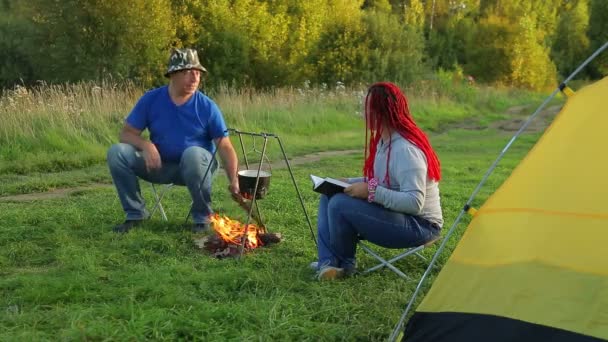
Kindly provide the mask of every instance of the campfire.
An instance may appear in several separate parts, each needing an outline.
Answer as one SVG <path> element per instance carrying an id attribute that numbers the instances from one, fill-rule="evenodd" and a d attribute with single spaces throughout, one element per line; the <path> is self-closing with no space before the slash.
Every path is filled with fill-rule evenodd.
<path id="1" fill-rule="evenodd" d="M 254 224 L 249 224 L 246 230 L 245 228 L 245 224 L 235 220 L 233 220 L 225 216 L 221 217 L 219 214 L 214 214 L 211 219 L 213 229 L 220 238 L 227 243 L 238 245 L 242 244 L 242 239 L 245 238 L 245 248 L 253 249 L 263 244 L 258 235 L 265 232 L 265 229 L 261 228 Z"/>
<path id="2" fill-rule="evenodd" d="M 239 249 L 244 239 L 244 250 L 251 250 L 266 245 L 280 242 L 282 235 L 275 233 L 267 233 L 265 227 L 253 224 L 249 224 L 245 230 L 245 224 L 238 221 L 216 213 L 211 217 L 212 233 L 202 238 L 195 240 L 195 243 L 201 248 L 210 252 L 212 256 L 219 258 L 240 255 Z"/>

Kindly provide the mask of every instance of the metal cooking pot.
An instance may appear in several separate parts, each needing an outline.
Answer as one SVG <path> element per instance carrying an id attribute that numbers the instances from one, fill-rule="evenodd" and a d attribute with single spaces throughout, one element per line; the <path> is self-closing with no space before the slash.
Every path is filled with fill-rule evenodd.
<path id="1" fill-rule="evenodd" d="M 238 176 L 240 192 L 244 197 L 248 198 L 252 198 L 255 188 L 256 179 L 258 174 L 258 170 L 250 170 L 242 170 L 238 172 Z M 267 171 L 259 170 L 259 180 L 256 195 L 256 199 L 262 199 L 266 194 L 270 185 L 270 181 L 271 173 Z"/>

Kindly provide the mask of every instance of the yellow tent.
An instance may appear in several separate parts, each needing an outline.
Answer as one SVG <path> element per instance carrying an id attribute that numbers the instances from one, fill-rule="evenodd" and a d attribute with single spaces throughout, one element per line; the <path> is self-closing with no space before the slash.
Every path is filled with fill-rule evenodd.
<path id="1" fill-rule="evenodd" d="M 560 113 L 538 142 L 505 182 L 486 202 L 475 215 L 457 247 L 405 329 L 404 341 L 590 341 L 608 339 L 608 105 L 608 77 L 578 91 L 570 97 Z"/>

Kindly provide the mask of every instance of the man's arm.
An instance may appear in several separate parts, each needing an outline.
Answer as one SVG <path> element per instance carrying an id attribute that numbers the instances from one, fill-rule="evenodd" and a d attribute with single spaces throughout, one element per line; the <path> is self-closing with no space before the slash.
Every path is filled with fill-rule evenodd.
<path id="1" fill-rule="evenodd" d="M 238 159 L 236 153 L 232 144 L 228 137 L 215 138 L 215 142 L 227 176 L 230 184 L 229 189 L 230 193 L 234 196 L 238 196 L 240 192 L 237 173 L 238 169 Z"/>
<path id="2" fill-rule="evenodd" d="M 151 142 L 141 137 L 142 131 L 135 128 L 126 123 L 120 133 L 119 138 L 120 142 L 132 145 L 138 150 L 142 151 L 146 166 L 148 170 L 161 168 L 162 163 L 161 158 L 159 153 L 155 145 Z"/>

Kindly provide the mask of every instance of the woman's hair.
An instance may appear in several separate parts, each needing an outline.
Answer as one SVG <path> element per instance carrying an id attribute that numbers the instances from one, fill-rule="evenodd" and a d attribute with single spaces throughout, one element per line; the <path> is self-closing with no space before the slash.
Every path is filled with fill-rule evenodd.
<path id="1" fill-rule="evenodd" d="M 364 176 L 368 179 L 375 177 L 373 167 L 378 143 L 382 135 L 383 126 L 398 132 L 403 137 L 419 148 L 425 154 L 427 161 L 427 171 L 428 177 L 432 180 L 439 181 L 441 177 L 440 163 L 436 154 L 430 144 L 426 135 L 415 123 L 410 113 L 407 98 L 395 84 L 388 82 L 379 82 L 370 86 L 365 102 L 366 136 L 365 159 L 363 170 Z M 391 146 L 389 141 L 389 152 L 388 154 L 386 172 L 384 180 L 388 185 L 389 182 L 388 167 L 390 159 Z"/>

